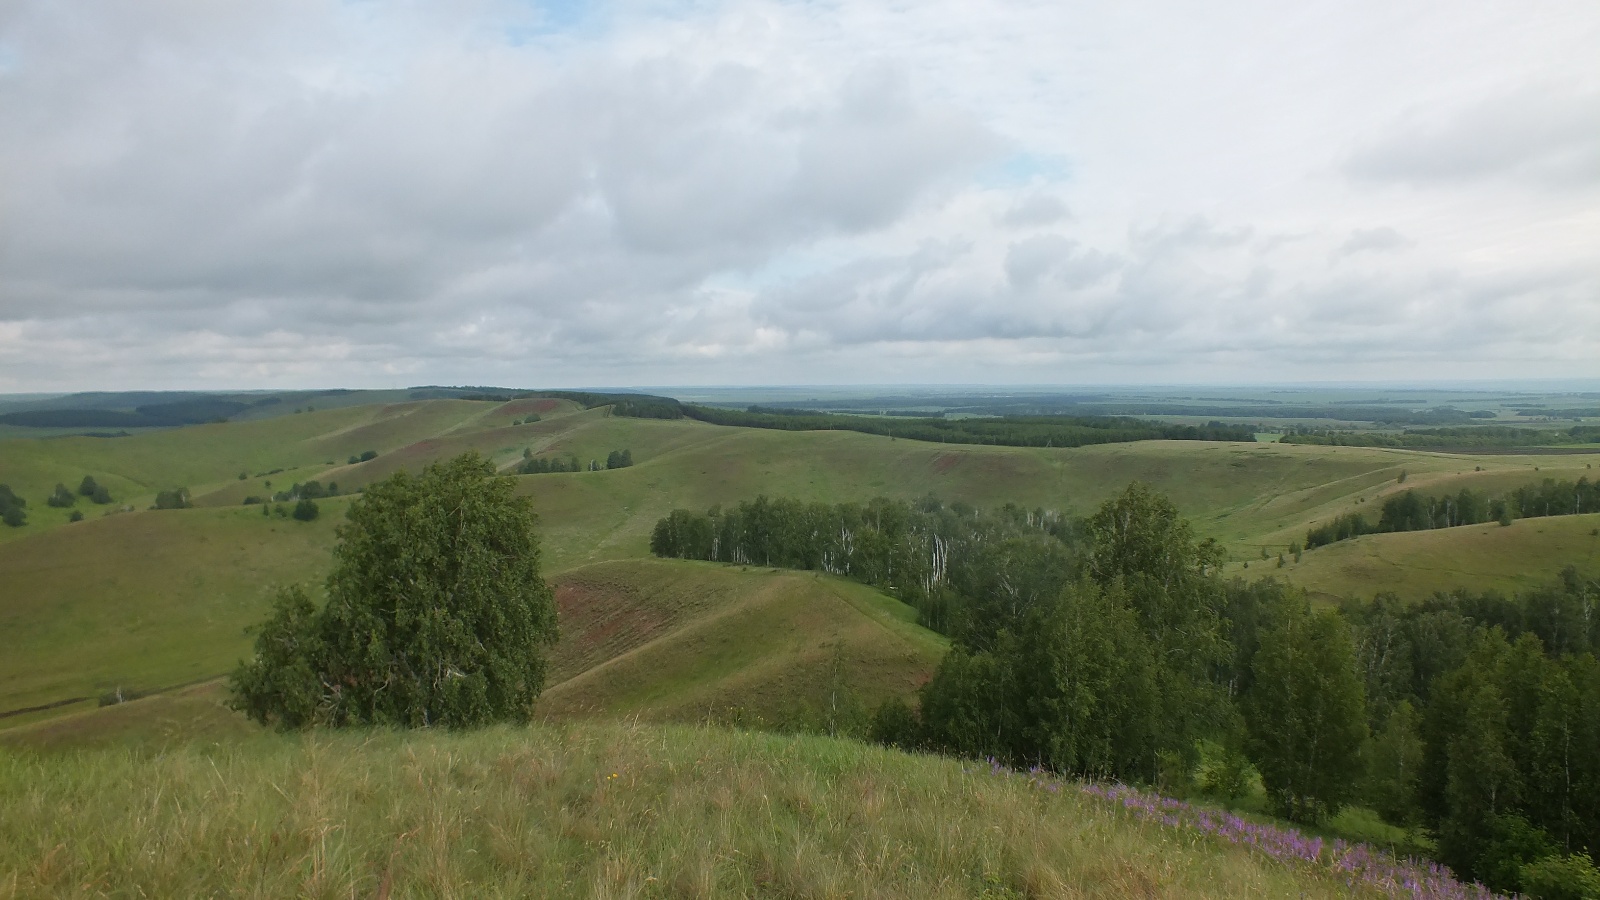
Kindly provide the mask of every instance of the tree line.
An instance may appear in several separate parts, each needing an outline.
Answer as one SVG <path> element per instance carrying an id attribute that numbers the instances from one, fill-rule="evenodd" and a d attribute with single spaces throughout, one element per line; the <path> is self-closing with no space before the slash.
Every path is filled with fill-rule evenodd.
<path id="1" fill-rule="evenodd" d="M 820 570 L 878 585 L 917 606 L 920 621 L 950 636 L 951 648 L 913 706 L 892 699 L 876 712 L 873 735 L 886 743 L 1086 776 L 1155 784 L 1174 793 L 1200 789 L 1224 798 L 1241 796 L 1257 774 L 1277 812 L 1296 821 L 1323 820 L 1350 803 L 1366 804 L 1395 825 L 1424 827 L 1436 838 L 1439 856 L 1460 874 L 1508 891 L 1555 879 L 1600 879 L 1588 855 L 1600 842 L 1600 585 L 1568 571 L 1556 585 L 1515 598 L 1457 595 L 1406 608 L 1390 597 L 1337 610 L 1312 608 L 1304 593 L 1273 580 L 1223 580 L 1219 546 L 1197 538 L 1169 500 L 1136 483 L 1084 520 L 1010 506 L 989 513 L 926 499 L 829 505 L 763 497 L 703 515 L 679 509 L 657 523 L 651 541 L 657 555 Z"/>
<path id="2" fill-rule="evenodd" d="M 939 417 L 908 418 L 837 414 L 808 410 L 775 409 L 758 407 L 740 410 L 682 404 L 683 415 L 713 424 L 794 431 L 841 430 L 930 442 L 1040 447 L 1068 447 L 1158 439 L 1254 442 L 1254 431 L 1247 426 L 1212 422 L 1202 426 L 1169 424 L 1122 417 L 1096 416 L 1015 416 L 951 419 Z"/>
<path id="3" fill-rule="evenodd" d="M 566 457 L 534 455 L 531 448 L 525 448 L 522 460 L 515 469 L 516 473 L 521 475 L 589 471 L 624 468 L 634 464 L 630 449 L 611 450 L 603 466 L 598 460 L 590 460 L 586 467 L 575 454 L 569 453 Z"/>
<path id="4" fill-rule="evenodd" d="M 1585 475 L 1575 482 L 1544 479 L 1541 483 L 1522 486 L 1501 496 L 1493 497 L 1464 488 L 1456 493 L 1434 497 L 1409 490 L 1384 500 L 1377 524 L 1370 523 L 1360 512 L 1347 513 L 1308 531 L 1304 545 L 1308 549 L 1366 534 L 1435 529 L 1492 522 L 1508 525 L 1515 519 L 1600 512 L 1600 482 L 1590 482 Z"/>
<path id="5" fill-rule="evenodd" d="M 1565 430 L 1483 425 L 1485 426 L 1412 429 L 1397 433 L 1363 432 L 1324 430 L 1295 430 L 1279 439 L 1282 443 L 1314 445 L 1424 449 L 1496 449 L 1551 445 L 1564 445 L 1600 442 L 1600 426 L 1574 426 Z"/>

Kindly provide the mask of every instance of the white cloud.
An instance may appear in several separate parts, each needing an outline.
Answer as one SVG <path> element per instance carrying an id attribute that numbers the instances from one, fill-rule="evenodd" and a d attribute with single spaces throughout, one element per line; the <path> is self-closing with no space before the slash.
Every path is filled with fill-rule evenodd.
<path id="1" fill-rule="evenodd" d="M 1488 3 L 1430 9 L 1324 3 L 1308 6 L 1009 3 L 1003 5 L 749 2 L 591 7 L 578 17 L 492 2 L 447 10 L 310 0 L 245 7 L 162 0 L 134 7 L 17 3 L 0 8 L 0 391 L 136 386 L 384 385 L 420 381 L 526 384 L 817 381 L 1039 381 L 1588 375 L 1600 353 L 1600 61 L 1600 11 L 1573 1 L 1531 17 Z"/>

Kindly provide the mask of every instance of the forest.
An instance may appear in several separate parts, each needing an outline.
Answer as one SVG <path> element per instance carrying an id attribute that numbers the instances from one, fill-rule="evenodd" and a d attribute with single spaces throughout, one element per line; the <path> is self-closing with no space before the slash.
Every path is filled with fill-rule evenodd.
<path id="1" fill-rule="evenodd" d="M 1338 609 L 1313 607 L 1302 594 L 1274 580 L 1224 580 L 1217 545 L 1198 539 L 1166 498 L 1136 483 L 1084 520 L 1010 506 L 987 512 L 935 499 L 828 505 L 762 497 L 702 514 L 678 509 L 655 525 L 650 548 L 658 556 L 826 571 L 875 585 L 913 604 L 924 624 L 951 637 L 951 649 L 913 706 L 891 700 L 877 711 L 873 733 L 884 743 L 1075 775 L 1151 784 L 1174 794 L 1199 791 L 1227 801 L 1258 776 L 1278 813 L 1300 822 L 1320 822 L 1350 803 L 1366 805 L 1394 825 L 1427 829 L 1439 859 L 1463 876 L 1509 891 L 1535 876 L 1592 878 L 1589 849 L 1600 845 L 1600 585 L 1568 569 L 1547 587 L 1518 596 L 1453 594 L 1408 607 L 1390 596 Z"/>

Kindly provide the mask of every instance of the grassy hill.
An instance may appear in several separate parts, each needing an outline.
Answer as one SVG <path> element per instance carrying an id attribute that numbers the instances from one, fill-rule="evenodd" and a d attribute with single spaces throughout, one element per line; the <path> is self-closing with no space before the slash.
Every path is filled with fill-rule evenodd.
<path id="1" fill-rule="evenodd" d="M 1438 591 L 1466 589 L 1477 593 L 1492 589 L 1509 596 L 1552 580 L 1564 566 L 1572 565 L 1591 577 L 1600 571 L 1600 514 L 1516 520 L 1506 528 L 1493 523 L 1434 530 L 1365 535 L 1305 552 L 1300 563 L 1289 562 L 1283 569 L 1275 569 L 1275 562 L 1260 562 L 1249 570 L 1234 567 L 1236 574 L 1271 574 L 1304 588 L 1323 599 L 1354 597 L 1365 599 L 1380 591 L 1391 591 L 1406 599 L 1423 599 Z"/>
<path id="2" fill-rule="evenodd" d="M 50 756 L 0 750 L 0 898 L 99 892 L 133 896 L 457 896 L 726 897 L 742 896 L 979 897 L 1339 897 L 1353 893 L 1326 865 L 1285 864 L 1255 849 L 1141 818 L 1138 811 L 1063 785 L 992 774 L 955 760 L 916 756 L 827 738 L 615 723 L 492 729 L 464 734 L 360 732 L 285 737 L 265 734 L 213 746 L 192 743 L 155 754 L 119 747 Z"/>
<path id="3" fill-rule="evenodd" d="M 909 696 L 932 672 L 946 648 L 942 638 L 916 625 L 911 608 L 861 584 L 813 574 L 763 569 L 749 570 L 700 562 L 643 560 L 593 565 L 564 574 L 555 585 L 564 635 L 552 658 L 552 685 L 540 699 L 539 712 L 554 719 L 590 714 L 624 715 L 652 721 L 718 720 L 778 723 L 862 716 L 889 695 Z"/>

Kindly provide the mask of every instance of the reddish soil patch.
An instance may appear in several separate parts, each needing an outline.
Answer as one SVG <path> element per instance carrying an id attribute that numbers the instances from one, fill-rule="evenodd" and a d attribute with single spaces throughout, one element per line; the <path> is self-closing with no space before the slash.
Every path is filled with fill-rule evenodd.
<path id="1" fill-rule="evenodd" d="M 941 453 L 933 458 L 932 465 L 933 469 L 936 474 L 945 474 L 952 470 L 960 464 L 962 455 L 954 453 Z"/>
<path id="2" fill-rule="evenodd" d="M 627 585 L 579 580 L 563 580 L 554 585 L 561 635 L 551 659 L 552 681 L 558 681 L 647 642 L 668 628 L 671 623 L 671 617 L 639 600 L 634 589 Z"/>

